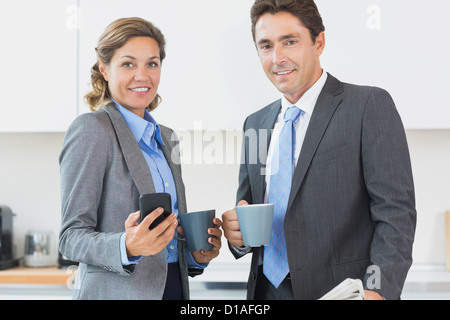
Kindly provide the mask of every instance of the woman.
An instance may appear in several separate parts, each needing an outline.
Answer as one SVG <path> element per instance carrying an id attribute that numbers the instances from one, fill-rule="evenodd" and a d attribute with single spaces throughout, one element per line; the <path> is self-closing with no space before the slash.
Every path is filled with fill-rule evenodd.
<path id="1" fill-rule="evenodd" d="M 96 49 L 98 61 L 93 67 L 91 78 L 93 91 L 85 96 L 93 112 L 79 116 L 68 129 L 60 157 L 62 197 L 62 226 L 60 236 L 60 252 L 69 259 L 80 262 L 75 285 L 74 299 L 189 299 L 188 276 L 200 275 L 207 264 L 220 253 L 222 231 L 218 228 L 209 229 L 210 241 L 214 246 L 213 251 L 187 252 L 184 243 L 173 239 L 177 232 L 182 232 L 181 227 L 177 227 L 177 214 L 186 213 L 186 202 L 178 153 L 172 151 L 178 143 L 171 129 L 158 124 L 149 112 L 157 107 L 161 100 L 157 92 L 160 79 L 162 62 L 165 57 L 165 40 L 160 31 L 149 22 L 139 18 L 123 18 L 111 23 L 100 38 Z M 163 192 L 170 193 L 172 200 L 172 214 L 155 228 L 149 231 L 149 226 L 161 213 L 158 208 L 139 223 L 140 215 L 138 201 L 140 194 Z M 223 224 L 217 217 L 213 222 L 219 227 Z"/>

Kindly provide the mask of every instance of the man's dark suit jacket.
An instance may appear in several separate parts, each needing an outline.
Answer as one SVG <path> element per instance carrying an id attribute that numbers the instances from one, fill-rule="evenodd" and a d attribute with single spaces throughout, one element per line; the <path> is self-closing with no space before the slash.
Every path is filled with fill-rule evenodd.
<path id="1" fill-rule="evenodd" d="M 416 217 L 414 187 L 408 147 L 403 125 L 390 95 L 380 88 L 357 86 L 343 83 L 329 75 L 314 109 L 294 174 L 284 227 L 291 279 L 295 299 L 318 299 L 346 278 L 360 278 L 366 288 L 373 289 L 387 299 L 399 299 L 407 273 L 412 263 L 412 247 L 415 233 Z M 260 153 L 260 148 L 268 148 L 271 132 L 281 107 L 282 101 L 278 100 L 248 117 L 244 125 L 244 132 L 257 131 L 258 142 L 246 137 L 243 143 L 243 161 L 240 168 L 237 201 L 244 200 L 254 204 L 264 202 L 265 177 L 262 173 L 265 166 L 264 154 L 255 162 L 255 152 Z M 260 256 L 263 252 L 262 248 L 252 248 L 253 255 L 248 286 L 248 299 L 253 299 Z M 246 252 L 230 246 L 232 252 L 237 259 Z"/>

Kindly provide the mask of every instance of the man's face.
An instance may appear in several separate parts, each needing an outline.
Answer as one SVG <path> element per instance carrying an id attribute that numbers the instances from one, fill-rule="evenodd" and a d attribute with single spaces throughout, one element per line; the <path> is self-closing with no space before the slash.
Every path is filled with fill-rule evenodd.
<path id="1" fill-rule="evenodd" d="M 261 16 L 258 20 L 255 26 L 255 40 L 259 57 L 263 68 L 268 78 L 275 86 L 292 103 L 296 103 L 301 97 L 320 77 L 322 73 L 319 58 L 323 51 L 325 43 L 325 38 L 323 32 L 318 36 L 315 43 L 312 41 L 309 30 L 303 26 L 299 19 L 291 14 L 286 12 L 281 12 L 274 14 L 267 13 Z"/>

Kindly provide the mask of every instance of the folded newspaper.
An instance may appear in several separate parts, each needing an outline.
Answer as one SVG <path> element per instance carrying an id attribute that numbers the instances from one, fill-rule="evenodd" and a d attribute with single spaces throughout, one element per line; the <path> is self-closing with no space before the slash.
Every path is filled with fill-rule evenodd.
<path id="1" fill-rule="evenodd" d="M 365 298 L 364 290 L 362 282 L 360 279 L 353 279 L 347 278 L 334 288 L 318 300 L 364 300 Z"/>

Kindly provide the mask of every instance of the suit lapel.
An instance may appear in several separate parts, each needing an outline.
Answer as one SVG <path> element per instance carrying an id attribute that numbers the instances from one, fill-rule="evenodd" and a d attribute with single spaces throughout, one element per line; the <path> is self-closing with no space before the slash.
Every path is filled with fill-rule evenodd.
<path id="1" fill-rule="evenodd" d="M 297 193 L 303 182 L 305 176 L 310 166 L 312 160 L 324 134 L 337 108 L 342 101 L 342 96 L 343 88 L 342 83 L 328 73 L 328 78 L 315 106 L 302 147 L 294 174 L 290 196 L 288 206 L 288 211 Z"/>
<path id="2" fill-rule="evenodd" d="M 102 109 L 104 111 L 109 115 L 122 151 L 124 158 L 133 180 L 140 194 L 155 193 L 155 189 L 151 174 L 141 150 L 135 138 L 124 119 L 113 103 L 110 103 Z"/>

